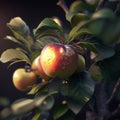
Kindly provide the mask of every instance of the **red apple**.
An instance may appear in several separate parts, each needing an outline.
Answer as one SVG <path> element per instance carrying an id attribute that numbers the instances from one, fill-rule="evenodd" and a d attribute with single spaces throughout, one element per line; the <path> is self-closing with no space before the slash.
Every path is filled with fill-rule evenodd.
<path id="1" fill-rule="evenodd" d="M 41 52 L 40 62 L 44 72 L 49 76 L 52 77 L 54 77 L 67 78 L 73 74 L 77 68 L 78 62 L 78 56 L 76 52 L 71 45 L 65 45 L 57 43 L 51 43 L 53 44 L 49 44 L 44 47 Z"/>
<path id="2" fill-rule="evenodd" d="M 45 74 L 42 67 L 39 59 L 40 59 L 40 56 L 39 56 L 37 57 L 36 57 L 32 64 L 32 68 L 35 72 L 35 73 L 41 77 L 41 78 L 45 80 L 49 80 L 51 78 Z"/>

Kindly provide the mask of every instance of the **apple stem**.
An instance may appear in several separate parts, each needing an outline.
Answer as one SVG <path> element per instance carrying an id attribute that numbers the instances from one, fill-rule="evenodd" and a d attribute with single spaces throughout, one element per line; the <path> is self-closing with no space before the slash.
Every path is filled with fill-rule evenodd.
<path id="1" fill-rule="evenodd" d="M 57 3 L 57 5 L 61 7 L 64 11 L 66 13 L 68 13 L 68 8 L 64 0 L 59 0 Z"/>
<path id="2" fill-rule="evenodd" d="M 32 70 L 31 66 L 26 63 L 25 64 L 25 71 L 28 72 L 32 71 Z"/>

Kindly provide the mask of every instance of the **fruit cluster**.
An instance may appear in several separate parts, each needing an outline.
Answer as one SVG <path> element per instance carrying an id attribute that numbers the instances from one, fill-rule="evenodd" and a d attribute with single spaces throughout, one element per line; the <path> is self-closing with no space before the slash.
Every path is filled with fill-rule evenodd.
<path id="1" fill-rule="evenodd" d="M 38 75 L 43 79 L 46 81 L 47 81 L 52 78 L 58 77 L 62 79 L 66 79 L 71 76 L 74 72 L 82 71 L 85 67 L 85 60 L 83 56 L 76 53 L 76 52 L 72 46 L 73 45 L 65 45 L 56 43 L 53 43 L 46 45 L 42 50 L 40 55 L 34 59 L 34 60 L 31 66 L 32 70 L 33 71 L 27 71 L 23 69 L 19 69 L 14 72 L 13 77 L 13 82 L 16 88 L 23 91 L 27 90 L 29 87 L 30 86 L 36 83 L 36 79 L 37 79 L 36 75 Z"/>

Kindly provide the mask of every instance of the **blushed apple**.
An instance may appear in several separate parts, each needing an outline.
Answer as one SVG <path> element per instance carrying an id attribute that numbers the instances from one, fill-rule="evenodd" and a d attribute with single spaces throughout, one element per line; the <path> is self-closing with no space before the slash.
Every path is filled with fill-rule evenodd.
<path id="1" fill-rule="evenodd" d="M 45 72 L 45 74 L 51 77 L 68 78 L 70 76 L 76 71 L 78 63 L 78 55 L 71 45 L 66 45 L 58 43 L 51 43 L 53 44 L 49 44 L 44 47 L 41 52 L 40 62 L 44 72 Z"/>
<path id="2" fill-rule="evenodd" d="M 40 59 L 40 56 L 39 56 L 35 58 L 32 64 L 32 68 L 38 76 L 40 76 L 42 79 L 46 80 L 45 81 L 50 79 L 50 77 L 45 74 L 42 67 L 39 59 Z"/>

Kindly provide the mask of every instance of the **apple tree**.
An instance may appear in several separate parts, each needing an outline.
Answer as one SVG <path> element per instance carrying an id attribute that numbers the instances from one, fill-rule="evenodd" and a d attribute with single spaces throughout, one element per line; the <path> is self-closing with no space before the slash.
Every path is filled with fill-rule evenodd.
<path id="1" fill-rule="evenodd" d="M 7 24 L 7 26 L 12 33 L 12 35 L 6 35 L 5 39 L 6 39 L 17 44 L 17 48 L 10 48 L 6 50 L 1 54 L 0 60 L 3 64 L 9 62 L 9 67 L 13 66 L 14 64 L 25 63 L 22 73 L 20 71 L 15 77 L 14 73 L 12 79 L 14 79 L 13 85 L 15 84 L 16 89 L 19 87 L 25 87 L 24 90 L 18 89 L 22 92 L 26 92 L 26 98 L 22 98 L 15 101 L 11 104 L 4 108 L 0 113 L 0 119 L 19 120 L 62 120 L 116 120 L 120 119 L 120 4 L 119 0 L 75 0 L 68 8 L 64 0 L 60 0 L 56 3 L 65 13 L 66 20 L 68 23 L 68 29 L 63 25 L 61 20 L 57 18 L 44 18 L 36 28 L 30 31 L 29 27 L 24 20 L 20 17 L 16 17 L 11 19 Z M 29 74 L 30 72 L 34 73 L 34 77 L 35 81 L 31 82 L 33 80 Z M 1 105 L 5 105 L 1 103 Z"/>

